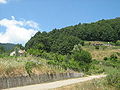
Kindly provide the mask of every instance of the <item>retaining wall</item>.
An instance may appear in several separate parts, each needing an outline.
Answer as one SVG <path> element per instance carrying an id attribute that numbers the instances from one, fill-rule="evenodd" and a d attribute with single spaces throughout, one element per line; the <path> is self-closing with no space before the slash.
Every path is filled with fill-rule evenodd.
<path id="1" fill-rule="evenodd" d="M 0 89 L 3 89 L 15 87 L 23 86 L 35 84 L 39 84 L 45 82 L 49 82 L 59 80 L 65 79 L 72 78 L 82 77 L 84 75 L 80 73 L 60 73 L 58 74 L 44 74 L 38 75 L 26 76 L 14 77 L 0 78 Z"/>

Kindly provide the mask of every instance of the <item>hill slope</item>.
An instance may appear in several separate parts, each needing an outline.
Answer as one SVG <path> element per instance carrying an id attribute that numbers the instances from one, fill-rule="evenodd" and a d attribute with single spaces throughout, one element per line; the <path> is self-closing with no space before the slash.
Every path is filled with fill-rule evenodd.
<path id="1" fill-rule="evenodd" d="M 75 44 L 82 43 L 81 39 L 82 40 L 93 41 L 113 41 L 120 40 L 120 18 L 114 18 L 116 19 L 104 20 L 105 19 L 92 23 L 85 23 L 72 26 L 67 27 L 60 29 L 55 29 L 50 32 L 39 32 L 27 42 L 25 46 L 27 50 L 28 49 L 31 48 L 44 50 L 48 52 L 57 52 L 61 54 L 65 54 L 70 53 L 70 52 Z"/>
<path id="2" fill-rule="evenodd" d="M 5 48 L 5 51 L 12 50 L 15 46 L 15 44 L 7 43 L 0 43 L 0 47 L 1 46 Z"/>

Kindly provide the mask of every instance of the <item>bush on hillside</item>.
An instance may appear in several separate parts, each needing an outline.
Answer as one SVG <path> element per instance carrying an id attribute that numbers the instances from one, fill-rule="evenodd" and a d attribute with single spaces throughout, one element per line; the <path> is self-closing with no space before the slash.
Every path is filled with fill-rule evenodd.
<path id="1" fill-rule="evenodd" d="M 90 53 L 84 50 L 83 51 L 80 45 L 75 45 L 72 52 L 72 57 L 75 61 L 79 63 L 79 66 L 82 71 L 88 71 L 90 66 L 90 64 L 92 61 L 92 57 Z"/>
<path id="2" fill-rule="evenodd" d="M 100 49 L 100 46 L 96 45 L 95 44 L 95 49 Z"/>
<path id="3" fill-rule="evenodd" d="M 117 61 L 118 58 L 116 54 L 112 54 L 110 57 L 110 60 L 115 61 Z"/>
<path id="4" fill-rule="evenodd" d="M 115 45 L 120 46 L 120 40 L 117 40 L 115 44 Z"/>
<path id="5" fill-rule="evenodd" d="M 74 60 L 78 61 L 79 62 L 84 64 L 84 63 L 88 64 L 86 63 L 91 63 L 92 62 L 92 58 L 90 53 L 86 51 L 82 50 L 81 51 L 77 51 L 73 52 L 73 56 Z"/>
<path id="6" fill-rule="evenodd" d="M 110 60 L 108 61 L 117 61 L 118 59 L 118 58 L 117 54 L 113 54 L 109 57 L 104 57 L 104 60 L 106 61 Z"/>
<path id="7" fill-rule="evenodd" d="M 31 61 L 27 61 L 29 62 L 26 62 L 25 67 L 26 71 L 28 74 L 29 75 L 33 74 L 32 73 L 33 66 L 34 68 L 36 65 L 36 63 Z"/>
<path id="8" fill-rule="evenodd" d="M 30 55 L 37 56 L 41 56 L 43 52 L 43 50 L 37 49 L 31 49 L 33 48 L 27 50 L 27 51 Z"/>

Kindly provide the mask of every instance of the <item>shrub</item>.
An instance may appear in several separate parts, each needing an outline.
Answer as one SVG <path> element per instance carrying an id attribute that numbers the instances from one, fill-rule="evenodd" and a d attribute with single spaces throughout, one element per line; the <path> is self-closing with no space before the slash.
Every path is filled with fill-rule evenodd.
<path id="1" fill-rule="evenodd" d="M 78 62 L 80 70 L 87 72 L 89 69 L 91 61 L 92 63 L 92 58 L 90 53 L 86 51 L 82 50 L 78 51 L 79 50 L 75 51 L 74 51 L 72 55 L 73 59 L 77 62 Z"/>
<path id="2" fill-rule="evenodd" d="M 43 52 L 43 50 L 37 49 L 31 49 L 33 48 L 27 50 L 27 52 L 31 55 L 37 56 L 41 56 Z"/>
<path id="3" fill-rule="evenodd" d="M 81 39 L 80 43 L 83 47 L 85 44 L 86 43 L 82 40 Z"/>
<path id="4" fill-rule="evenodd" d="M 104 60 L 107 61 L 109 59 L 106 57 L 104 57 Z"/>
<path id="5" fill-rule="evenodd" d="M 73 53 L 73 57 L 74 59 L 75 60 L 81 63 L 91 63 L 92 62 L 92 58 L 90 53 L 86 51 L 82 50 L 80 51 L 76 51 Z"/>
<path id="6" fill-rule="evenodd" d="M 32 73 L 32 68 L 36 66 L 36 63 L 31 61 L 29 61 L 25 64 L 25 68 L 28 74 L 31 75 Z"/>
<path id="7" fill-rule="evenodd" d="M 115 54 L 113 54 L 109 57 L 104 57 L 104 60 L 107 61 L 108 60 L 113 61 L 117 61 L 118 60 L 118 56 Z"/>
<path id="8" fill-rule="evenodd" d="M 115 53 L 119 56 L 120 56 L 120 53 L 118 52 Z"/>
<path id="9" fill-rule="evenodd" d="M 95 45 L 95 49 L 99 49 L 100 47 L 101 46 Z"/>
<path id="10" fill-rule="evenodd" d="M 91 64 L 100 64 L 101 62 L 101 61 L 94 59 L 93 59 Z"/>
<path id="11" fill-rule="evenodd" d="M 44 51 L 41 56 L 43 58 L 49 60 L 53 60 L 54 57 L 54 53 L 48 53 Z"/>
<path id="12" fill-rule="evenodd" d="M 79 62 L 75 61 L 73 58 L 69 60 L 69 62 L 68 67 L 73 70 L 78 71 L 80 70 Z"/>
<path id="13" fill-rule="evenodd" d="M 0 58 L 6 57 L 2 54 L 0 54 Z"/>
<path id="14" fill-rule="evenodd" d="M 53 60 L 48 60 L 47 63 L 49 64 L 56 65 L 56 62 Z"/>
<path id="15" fill-rule="evenodd" d="M 90 68 L 89 66 L 89 71 L 86 73 L 91 74 L 96 74 L 103 73 L 105 71 L 103 65 L 102 66 L 102 61 L 101 61 L 94 59 L 93 58 Z"/>
<path id="16" fill-rule="evenodd" d="M 110 57 L 110 60 L 115 61 L 118 59 L 117 55 L 116 54 L 112 54 Z"/>
<path id="17" fill-rule="evenodd" d="M 117 40 L 115 44 L 118 46 L 120 45 L 120 40 Z"/>
<path id="18" fill-rule="evenodd" d="M 89 69 L 88 74 L 96 74 L 103 73 L 105 71 L 103 67 L 101 65 L 97 64 L 92 64 L 90 68 Z"/>

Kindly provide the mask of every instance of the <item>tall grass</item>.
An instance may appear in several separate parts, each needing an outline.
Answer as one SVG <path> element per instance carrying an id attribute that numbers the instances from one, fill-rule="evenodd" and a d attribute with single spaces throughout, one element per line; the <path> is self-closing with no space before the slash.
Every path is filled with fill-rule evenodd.
<path id="1" fill-rule="evenodd" d="M 112 86 L 110 86 L 106 84 L 106 80 L 103 78 L 101 79 L 96 79 L 89 81 L 81 83 L 74 84 L 62 87 L 54 89 L 52 90 L 120 90 Z"/>
<path id="2" fill-rule="evenodd" d="M 24 75 L 28 75 L 27 70 L 25 67 L 26 67 L 26 63 L 31 62 L 35 63 L 37 65 L 33 67 L 32 66 L 31 71 L 34 75 L 35 74 L 52 73 L 64 72 L 66 71 L 62 68 L 57 66 L 48 65 L 45 59 L 43 59 L 39 57 L 28 56 L 26 57 L 16 57 L 18 58 L 14 57 L 8 57 L 0 58 L 0 77 L 4 77 L 15 76 Z"/>

